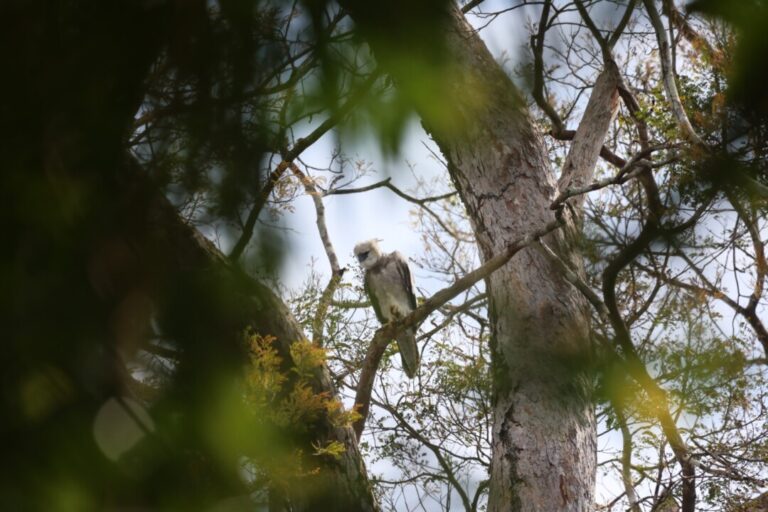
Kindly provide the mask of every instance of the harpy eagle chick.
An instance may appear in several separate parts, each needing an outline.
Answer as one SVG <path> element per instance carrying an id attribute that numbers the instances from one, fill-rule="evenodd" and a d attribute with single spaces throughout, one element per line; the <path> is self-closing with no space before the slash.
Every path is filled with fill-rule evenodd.
<path id="1" fill-rule="evenodd" d="M 413 290 L 413 283 L 410 270 L 406 259 L 398 252 L 383 255 L 375 239 L 356 244 L 354 254 L 365 271 L 365 290 L 370 300 L 379 321 L 384 324 L 398 318 L 404 317 L 416 308 L 416 300 Z M 419 354 L 415 336 L 415 328 L 411 327 L 402 332 L 396 337 L 405 373 L 410 378 L 414 378 L 417 372 L 419 363 Z"/>

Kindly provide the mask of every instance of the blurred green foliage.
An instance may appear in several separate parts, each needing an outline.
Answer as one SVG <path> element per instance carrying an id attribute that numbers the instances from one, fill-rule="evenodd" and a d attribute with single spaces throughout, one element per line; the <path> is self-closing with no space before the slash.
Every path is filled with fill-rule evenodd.
<path id="1" fill-rule="evenodd" d="M 310 413 L 325 415 L 335 427 L 351 421 L 332 398 L 310 388 L 308 380 L 324 359 L 304 344 L 280 355 L 260 345 L 258 386 L 254 387 L 253 348 L 242 341 L 243 328 L 260 323 L 266 340 L 274 318 L 285 313 L 273 306 L 271 293 L 202 242 L 164 206 L 166 196 L 180 209 L 202 200 L 187 221 L 207 227 L 224 225 L 228 237 L 238 236 L 244 218 L 268 183 L 270 157 L 280 159 L 290 148 L 292 129 L 304 127 L 315 115 L 334 115 L 376 66 L 367 44 L 398 78 L 395 90 L 383 79 L 376 85 L 388 92 L 363 102 L 345 128 L 352 132 L 371 125 L 383 147 L 395 152 L 415 104 L 446 130 L 463 128 L 436 99 L 448 97 L 456 73 L 441 36 L 447 1 L 391 2 L 385 16 L 370 2 L 340 2 L 357 16 L 356 27 L 331 2 L 189 1 L 9 0 L 0 7 L 0 53 L 3 64 L 0 152 L 0 226 L 4 239 L 0 260 L 2 340 L 0 406 L 0 434 L 4 443 L 0 476 L 0 504 L 4 510 L 88 511 L 127 507 L 197 511 L 232 505 L 245 495 L 266 504 L 262 492 L 273 480 L 242 461 L 276 457 L 278 466 L 290 473 L 295 439 L 312 437 Z M 751 141 L 749 151 L 729 154 L 726 141 L 705 166 L 716 179 L 738 165 L 744 175 L 765 186 L 766 80 L 766 3 L 698 0 L 693 7 L 731 22 L 740 33 L 728 97 L 735 110 L 732 139 L 742 134 Z M 486 366 L 461 363 L 441 366 L 442 385 L 457 396 L 488 395 Z M 247 259 L 271 278 L 287 249 L 281 239 L 257 228 Z M 310 444 L 316 457 L 334 459 L 341 454 L 338 443 Z M 724 358 L 723 342 L 713 339 L 705 358 Z M 670 358 L 670 373 L 685 362 Z M 265 413 L 266 402 L 283 404 Z M 478 102 L 492 101 L 477 89 Z M 699 390 L 711 400 L 711 386 Z"/>
<path id="2" fill-rule="evenodd" d="M 332 115 L 372 68 L 370 54 L 359 39 L 349 37 L 350 24 L 332 3 L 232 0 L 176 2 L 164 1 L 11 0 L 0 7 L 0 53 L 4 64 L 0 186 L 0 223 L 5 240 L 0 261 L 3 372 L 0 405 L 0 434 L 5 443 L 0 470 L 0 504 L 4 510 L 87 511 L 126 507 L 198 510 L 241 504 L 238 499 L 270 484 L 244 466 L 243 457 L 263 458 L 281 446 L 297 442 L 290 424 L 278 434 L 255 415 L 259 408 L 243 399 L 243 378 L 249 351 L 240 334 L 250 324 L 273 336 L 281 314 L 272 293 L 214 251 L 175 216 L 165 196 L 195 225 L 223 227 L 226 238 L 239 236 L 242 220 L 268 182 L 269 159 L 289 151 L 292 130 L 317 114 Z M 285 248 L 281 239 L 257 226 L 244 265 L 262 270 L 264 279 L 273 279 Z M 357 118 L 382 121 L 380 129 L 394 150 L 408 114 L 402 101 L 394 107 L 372 103 Z M 340 426 L 345 415 L 332 399 L 303 385 L 294 388 L 284 403 L 312 402 Z M 314 443 L 315 456 L 334 458 L 341 454 L 338 442 Z M 271 418 L 273 425 L 306 421 L 295 410 L 290 417 Z M 427 6 L 411 23 L 430 28 Z M 302 354 L 280 354 L 284 365 Z M 265 504 L 270 497 L 256 493 L 252 498 Z M 306 86 L 300 95 L 292 96 L 298 82 Z"/>
<path id="3" fill-rule="evenodd" d="M 768 92 L 764 86 L 768 77 L 768 68 L 765 64 L 765 57 L 768 53 L 768 40 L 765 36 L 765 31 L 768 26 L 768 2 L 757 0 L 742 2 L 731 2 L 723 0 L 696 0 L 687 6 L 690 11 L 703 14 L 728 23 L 734 32 L 729 47 L 724 50 L 720 63 L 727 78 L 727 111 L 720 125 L 725 137 L 720 143 L 718 151 L 709 158 L 704 158 L 701 170 L 705 179 L 712 182 L 718 188 L 746 194 L 757 205 L 761 204 L 768 195 L 768 169 L 765 164 L 768 153 Z"/>

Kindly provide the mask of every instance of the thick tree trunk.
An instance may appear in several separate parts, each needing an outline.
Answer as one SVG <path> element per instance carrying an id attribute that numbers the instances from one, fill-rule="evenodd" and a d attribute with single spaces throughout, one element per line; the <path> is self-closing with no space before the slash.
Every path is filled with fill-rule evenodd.
<path id="1" fill-rule="evenodd" d="M 529 247 L 487 279 L 492 336 L 494 409 L 489 511 L 592 510 L 596 460 L 596 432 L 590 375 L 589 314 L 585 301 L 541 252 Z M 431 91 L 428 98 L 411 95 L 424 124 L 448 160 L 450 173 L 470 215 L 483 259 L 487 261 L 514 240 L 554 219 L 550 206 L 558 189 L 544 150 L 520 94 L 456 7 L 450 9 L 439 32 L 445 56 L 440 83 L 424 86 Z M 601 145 L 617 106 L 615 65 L 609 67 L 585 115 L 585 125 L 577 135 L 561 182 L 575 186 L 590 180 Z M 371 43 L 378 58 L 407 94 L 415 88 L 397 60 L 396 48 L 407 49 L 409 56 L 429 55 L 412 40 L 406 43 L 382 40 L 381 22 L 369 6 L 344 2 L 363 32 L 372 34 Z M 580 268 L 579 255 L 563 231 L 550 236 L 546 242 L 565 259 Z M 391 29 L 393 38 L 406 37 L 408 24 Z M 578 227 L 572 223 L 567 231 L 572 234 Z"/>
<path id="2" fill-rule="evenodd" d="M 0 39 L 7 79 L 0 86 L 5 100 L 14 102 L 3 110 L 10 132 L 0 139 L 0 220 L 8 246 L 0 254 L 0 279 L 9 289 L 0 300 L 0 314 L 5 327 L 1 411 L 5 459 L 0 472 L 0 494 L 7 509 L 59 509 L 63 499 L 81 509 L 164 507 L 183 502 L 189 510 L 211 509 L 223 499 L 249 492 L 240 477 L 240 453 L 223 463 L 211 445 L 236 441 L 213 438 L 205 429 L 220 408 L 214 386 L 241 374 L 245 361 L 241 334 L 248 324 L 264 335 L 273 335 L 283 360 L 290 361 L 289 345 L 304 336 L 284 303 L 269 288 L 241 273 L 196 231 L 181 221 L 175 210 L 127 155 L 125 145 L 134 115 L 144 95 L 144 77 L 179 20 L 173 18 L 169 2 L 52 2 L 44 8 L 30 2 L 11 2 L 2 8 Z M 182 354 L 171 388 L 151 410 L 156 429 L 146 435 L 146 444 L 117 462 L 107 459 L 94 442 L 94 419 L 105 401 L 124 395 L 128 375 L 121 358 L 145 338 L 151 313 L 173 336 Z M 309 469 L 320 469 L 288 490 L 292 511 L 377 510 L 352 429 L 336 427 L 326 418 L 319 418 L 292 448 L 311 455 L 313 447 L 337 440 L 346 448 L 339 458 L 317 457 Z M 335 393 L 325 368 L 312 380 L 316 392 Z"/>
<path id="3" fill-rule="evenodd" d="M 493 439 L 489 511 L 592 510 L 596 455 L 596 433 L 588 367 L 589 314 L 582 298 L 541 253 L 530 247 L 488 279 L 494 399 Z M 450 164 L 449 169 L 471 217 L 483 258 L 487 260 L 521 235 L 553 219 L 550 205 L 556 194 L 556 184 L 540 140 L 534 131 L 523 100 L 468 24 L 456 14 L 448 39 L 448 48 L 465 69 L 466 82 L 454 84 L 458 90 L 471 90 L 473 81 L 485 85 L 487 100 L 479 107 L 469 107 L 463 131 L 444 136 L 439 129 L 431 130 Z M 560 232 L 549 241 L 560 250 L 568 250 Z"/>
<path id="4" fill-rule="evenodd" d="M 287 364 L 286 371 L 291 367 L 290 344 L 305 338 L 302 329 L 282 300 L 266 286 L 240 271 L 204 237 L 181 220 L 176 211 L 149 183 L 142 179 L 139 171 L 131 174 L 124 190 L 130 192 L 125 203 L 140 206 L 131 216 L 139 220 L 140 229 L 127 234 L 129 244 L 145 255 L 155 255 L 152 268 L 180 274 L 213 274 L 218 286 L 225 288 L 233 296 L 227 297 L 227 304 L 231 309 L 226 314 L 232 332 L 239 333 L 248 325 L 261 334 L 274 336 L 276 349 Z M 324 446 L 333 441 L 339 442 L 346 448 L 338 459 L 327 457 L 312 458 L 311 462 L 317 473 L 301 479 L 290 488 L 285 497 L 292 511 L 314 511 L 318 510 L 339 511 L 353 510 L 365 512 L 378 510 L 357 445 L 356 436 L 350 427 L 335 426 L 326 418 L 319 418 L 307 438 L 297 440 L 296 448 L 310 454 L 313 450 L 312 445 Z M 314 375 L 313 390 L 333 397 L 336 393 L 327 369 L 324 367 Z"/>

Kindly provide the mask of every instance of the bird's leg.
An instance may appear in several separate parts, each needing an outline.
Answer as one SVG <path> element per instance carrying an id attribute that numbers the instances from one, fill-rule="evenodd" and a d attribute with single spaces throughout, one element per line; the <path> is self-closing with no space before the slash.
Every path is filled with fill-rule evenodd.
<path id="1" fill-rule="evenodd" d="M 403 317 L 403 316 L 400 311 L 395 305 L 391 305 L 389 309 L 390 315 L 389 319 L 386 324 L 390 324 L 397 321 Z"/>

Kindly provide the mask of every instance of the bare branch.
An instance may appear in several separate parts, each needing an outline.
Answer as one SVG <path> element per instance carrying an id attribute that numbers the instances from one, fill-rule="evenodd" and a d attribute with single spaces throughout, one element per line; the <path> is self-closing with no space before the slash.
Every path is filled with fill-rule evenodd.
<path id="1" fill-rule="evenodd" d="M 283 154 L 283 159 L 267 178 L 254 203 L 244 224 L 243 232 L 229 255 L 230 261 L 237 261 L 244 251 L 253 236 L 253 232 L 260 213 L 272 192 L 277 182 L 292 162 L 321 137 L 345 118 L 362 100 L 367 94 L 380 75 L 377 70 L 367 78 L 351 96 L 347 102 L 335 111 L 319 126 L 306 137 L 298 139 L 293 147 Z"/>
<path id="2" fill-rule="evenodd" d="M 386 403 L 375 401 L 376 405 L 382 408 L 392 415 L 404 429 L 408 432 L 410 436 L 417 440 L 432 452 L 444 472 L 444 476 L 458 494 L 466 511 L 470 512 L 473 510 L 468 496 L 465 490 L 459 482 L 452 468 L 450 463 L 443 454 L 441 449 L 424 436 L 406 420 L 406 419 L 396 408 Z"/>
<path id="3" fill-rule="evenodd" d="M 293 173 L 302 183 L 307 194 L 311 197 L 315 207 L 317 228 L 327 257 L 331 268 L 331 278 L 322 293 L 312 322 L 313 344 L 323 347 L 324 325 L 328 309 L 336 290 L 341 282 L 345 269 L 341 268 L 334 248 L 328 232 L 325 217 L 325 210 L 321 195 L 317 189 L 312 178 L 305 175 L 296 164 L 291 163 L 290 167 Z"/>
<path id="4" fill-rule="evenodd" d="M 765 256 L 765 245 L 761 239 L 759 228 L 757 225 L 757 219 L 752 215 L 742 206 L 741 202 L 733 191 L 726 191 L 726 196 L 736 211 L 740 220 L 744 223 L 750 236 L 754 251 L 756 277 L 753 291 L 750 296 L 749 302 L 745 309 L 749 313 L 754 314 L 759 301 L 762 296 L 766 277 L 768 273 L 768 263 Z"/>
<path id="5" fill-rule="evenodd" d="M 544 4 L 539 22 L 537 35 L 531 37 L 531 45 L 534 57 L 534 66 L 532 95 L 538 106 L 542 109 L 552 122 L 553 126 L 552 132 L 559 133 L 563 131 L 564 125 L 561 118 L 551 105 L 546 99 L 544 93 L 544 77 L 543 54 L 545 36 L 547 28 L 549 16 L 549 12 L 552 4 L 551 0 L 546 0 Z"/>
<path id="6" fill-rule="evenodd" d="M 595 24 L 581 0 L 575 0 L 575 4 L 583 20 L 597 42 L 603 55 L 603 60 L 605 64 L 613 61 L 610 48 L 607 40 L 600 30 Z"/>
<path id="7" fill-rule="evenodd" d="M 351 189 L 339 188 L 341 189 L 331 189 L 325 192 L 325 195 L 341 195 L 365 192 L 379 188 L 386 188 L 407 201 L 417 205 L 427 212 L 440 226 L 447 233 L 455 237 L 457 236 L 454 230 L 444 223 L 440 216 L 427 206 L 428 203 L 447 199 L 457 194 L 457 192 L 451 192 L 437 196 L 433 196 L 425 198 L 416 198 L 406 193 L 391 183 L 391 178 L 387 178 L 383 180 L 367 186 Z"/>
<path id="8" fill-rule="evenodd" d="M 607 44 L 610 49 L 612 49 L 618 41 L 630 20 L 637 3 L 637 0 L 630 0 L 623 16 L 616 28 L 613 32 L 608 39 Z"/>
<path id="9" fill-rule="evenodd" d="M 622 479 L 629 506 L 630 512 L 641 512 L 637 497 L 632 480 L 631 471 L 632 444 L 632 435 L 629 430 L 623 408 L 621 404 L 613 403 L 622 437 L 622 455 L 621 462 L 622 469 L 621 471 Z"/>
<path id="10" fill-rule="evenodd" d="M 566 158 L 558 185 L 558 190 L 563 190 L 571 186 L 581 187 L 591 178 L 604 140 L 618 108 L 618 96 L 617 87 L 620 82 L 618 69 L 614 62 L 611 60 L 606 62 L 605 67 L 596 82 L 570 149 Z"/>
<path id="11" fill-rule="evenodd" d="M 690 122 L 680 99 L 672 66 L 671 49 L 670 44 L 661 19 L 655 5 L 654 0 L 643 0 L 652 25 L 654 29 L 659 47 L 659 52 L 661 64 L 663 84 L 675 118 L 684 138 L 695 145 L 702 147 L 706 147 L 704 141 L 698 136 Z"/>
<path id="12" fill-rule="evenodd" d="M 646 159 L 651 153 L 663 149 L 667 149 L 671 146 L 662 145 L 664 146 L 657 146 L 639 152 L 630 159 L 619 171 L 615 176 L 598 180 L 578 188 L 568 188 L 560 192 L 551 205 L 552 209 L 560 208 L 564 202 L 573 197 L 604 188 L 611 185 L 618 184 L 622 184 L 638 176 L 648 168 L 668 164 L 675 159 L 671 159 L 660 163 L 654 164 Z"/>
<path id="13" fill-rule="evenodd" d="M 471 0 L 465 5 L 461 8 L 462 12 L 466 14 L 467 13 L 474 8 L 481 4 L 485 0 Z"/>
<path id="14" fill-rule="evenodd" d="M 700 293 L 721 301 L 730 307 L 736 313 L 743 317 L 750 325 L 753 329 L 758 340 L 763 347 L 764 353 L 768 354 L 768 330 L 757 315 L 753 312 L 742 306 L 711 283 L 686 255 L 681 250 L 677 253 L 686 260 L 690 267 L 697 275 L 701 279 L 705 286 L 701 286 L 683 281 L 655 270 L 647 266 L 637 262 L 632 263 L 644 272 L 664 282 L 693 293 Z"/>

